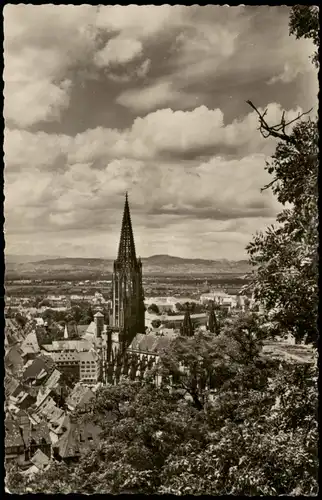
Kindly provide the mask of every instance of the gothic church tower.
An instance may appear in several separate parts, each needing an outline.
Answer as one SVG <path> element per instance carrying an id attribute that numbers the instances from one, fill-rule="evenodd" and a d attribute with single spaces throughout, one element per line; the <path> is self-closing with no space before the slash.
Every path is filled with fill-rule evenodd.
<path id="1" fill-rule="evenodd" d="M 136 258 L 134 239 L 133 234 L 127 192 L 126 195 L 118 254 L 117 258 L 114 262 L 113 279 L 113 304 L 112 327 L 118 328 L 123 342 L 123 347 L 126 347 L 133 339 L 137 333 L 145 333 L 145 317 L 144 296 L 142 282 L 142 265 L 141 260 Z"/>

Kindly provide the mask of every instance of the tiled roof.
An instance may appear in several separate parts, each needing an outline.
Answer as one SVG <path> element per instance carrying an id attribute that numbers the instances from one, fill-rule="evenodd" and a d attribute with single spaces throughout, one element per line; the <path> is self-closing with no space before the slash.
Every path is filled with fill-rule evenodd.
<path id="1" fill-rule="evenodd" d="M 88 388 L 78 383 L 79 384 L 76 384 L 73 390 L 69 396 L 66 401 L 67 405 L 73 408 L 75 408 L 87 403 L 92 399 L 95 397 L 94 393 Z"/>
<path id="2" fill-rule="evenodd" d="M 97 441 L 98 441 L 101 430 L 98 426 L 95 425 L 90 422 L 86 423 L 76 424 L 73 422 L 69 424 L 67 431 L 58 439 L 59 440 L 55 443 L 55 447 L 58 447 L 60 456 L 63 458 L 73 457 L 87 450 L 96 445 Z M 89 436 L 92 437 L 92 441 L 87 440 Z M 82 435 L 82 441 L 79 439 Z"/>
<path id="3" fill-rule="evenodd" d="M 12 371 L 16 371 L 18 370 L 23 366 L 24 362 L 22 354 L 22 350 L 17 346 L 13 346 L 8 349 L 6 349 L 5 356 L 5 363 L 6 369 L 11 369 Z"/>
<path id="4" fill-rule="evenodd" d="M 54 368 L 54 364 L 50 358 L 40 355 L 29 364 L 25 364 L 25 369 L 23 373 L 23 379 L 25 380 L 29 378 L 35 379 L 42 373 L 40 372 L 50 373 L 50 371 Z"/>
<path id="5" fill-rule="evenodd" d="M 67 340 L 55 341 L 52 343 L 52 347 L 51 350 L 54 351 L 58 351 L 71 350 L 80 351 L 89 349 L 91 347 L 91 343 L 88 341 L 84 339 L 80 340 Z"/>
<path id="6" fill-rule="evenodd" d="M 51 344 L 42 344 L 41 349 L 41 351 L 44 355 L 44 352 L 42 350 L 50 352 L 55 350 L 54 346 Z"/>
<path id="7" fill-rule="evenodd" d="M 77 429 L 75 424 L 72 424 L 62 436 L 58 440 L 55 444 L 55 448 L 57 447 L 59 451 L 59 455 L 63 458 L 67 458 L 76 456 L 80 454 L 79 442 L 77 434 Z"/>
<path id="8" fill-rule="evenodd" d="M 42 405 L 42 404 L 50 394 L 51 390 L 49 387 L 41 387 L 38 393 L 37 397 L 36 406 L 37 408 Z"/>
<path id="9" fill-rule="evenodd" d="M 33 475 L 38 473 L 39 471 L 38 467 L 34 465 L 32 465 L 32 466 L 25 470 L 21 470 L 20 472 L 23 476 L 27 476 L 32 477 Z"/>
<path id="10" fill-rule="evenodd" d="M 95 351 L 91 350 L 92 351 L 88 351 L 80 352 L 79 355 L 79 360 L 82 361 L 97 361 L 98 359 L 98 355 Z"/>
<path id="11" fill-rule="evenodd" d="M 45 468 L 49 463 L 50 460 L 47 455 L 45 455 L 39 448 L 30 460 L 37 468 L 41 470 Z"/>
<path id="12" fill-rule="evenodd" d="M 59 425 L 56 432 L 62 433 L 69 429 L 71 424 L 69 414 L 67 414 L 63 416 L 62 419 L 59 419 Z"/>
<path id="13" fill-rule="evenodd" d="M 169 345 L 172 339 L 166 336 L 160 337 L 162 336 L 158 336 L 151 334 L 137 334 L 128 348 L 128 351 L 139 351 L 149 353 L 158 354 L 165 348 Z"/>
<path id="14" fill-rule="evenodd" d="M 24 392 L 22 396 L 17 403 L 18 407 L 21 409 L 26 409 L 30 407 L 36 400 L 36 398 L 30 394 L 26 392 Z"/>
<path id="15" fill-rule="evenodd" d="M 5 391 L 7 395 L 11 395 L 19 386 L 19 381 L 13 377 L 11 376 L 6 375 L 5 380 Z"/>
<path id="16" fill-rule="evenodd" d="M 51 371 L 55 366 L 50 356 L 42 354 L 41 353 L 38 357 L 38 359 L 42 360 L 45 364 L 47 368 Z"/>
<path id="17" fill-rule="evenodd" d="M 24 387 L 23 385 L 19 383 L 19 384 L 13 391 L 11 395 L 13 397 L 17 397 L 23 390 L 24 392 Z"/>
<path id="18" fill-rule="evenodd" d="M 20 425 L 24 425 L 28 424 L 29 426 L 29 415 L 27 411 L 22 409 L 18 409 L 20 410 L 15 414 L 15 419 Z"/>
<path id="19" fill-rule="evenodd" d="M 52 418 L 49 423 L 50 429 L 52 431 L 56 433 L 57 434 L 64 432 L 62 430 L 61 431 L 63 424 L 67 430 L 69 423 L 69 417 L 63 411 L 63 413 L 55 418 L 56 419 Z"/>
<path id="20" fill-rule="evenodd" d="M 23 341 L 24 337 L 22 329 L 16 320 L 11 318 L 6 318 L 5 323 L 5 336 L 10 344 L 13 344 L 17 342 Z"/>
<path id="21" fill-rule="evenodd" d="M 62 409 L 55 406 L 55 407 L 52 408 L 50 413 L 47 417 L 50 422 L 51 423 L 59 421 L 60 418 L 64 416 L 64 412 Z"/>
<path id="22" fill-rule="evenodd" d="M 52 388 L 56 387 L 59 381 L 61 376 L 61 372 L 59 370 L 55 369 L 54 370 L 44 384 L 45 387 Z"/>
<path id="23" fill-rule="evenodd" d="M 49 421 L 55 421 L 61 417 L 64 413 L 63 410 L 57 407 L 56 404 L 52 398 L 49 398 L 44 404 L 44 405 L 40 407 L 37 413 L 42 415 L 44 417 Z"/>
<path id="24" fill-rule="evenodd" d="M 44 421 L 41 421 L 40 423 L 35 426 L 34 427 L 31 431 L 30 434 L 30 439 L 34 439 L 37 443 L 41 442 L 41 439 L 44 438 L 48 444 L 49 443 L 51 442 L 50 437 L 48 424 Z"/>
<path id="25" fill-rule="evenodd" d="M 54 362 L 72 362 L 79 361 L 79 353 L 75 352 L 53 352 L 51 355 L 52 358 Z"/>
<path id="26" fill-rule="evenodd" d="M 21 346 L 21 350 L 22 350 L 24 354 L 29 353 L 29 352 L 36 353 L 40 351 L 36 333 L 35 331 L 31 331 L 26 337 L 22 343 Z"/>

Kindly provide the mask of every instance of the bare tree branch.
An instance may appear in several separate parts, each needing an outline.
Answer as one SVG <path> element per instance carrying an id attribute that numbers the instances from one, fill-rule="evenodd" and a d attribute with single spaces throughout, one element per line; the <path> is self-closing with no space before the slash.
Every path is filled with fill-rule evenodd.
<path id="1" fill-rule="evenodd" d="M 270 136 L 275 137 L 282 140 L 292 144 L 296 146 L 296 142 L 294 138 L 287 134 L 286 129 L 291 124 L 300 119 L 311 112 L 313 108 L 307 111 L 300 114 L 294 119 L 286 123 L 284 110 L 279 124 L 273 125 L 269 125 L 265 119 L 268 110 L 267 109 L 261 114 L 254 104 L 249 100 L 245 101 L 255 110 L 259 117 L 259 130 L 264 138 L 268 138 Z"/>
<path id="2" fill-rule="evenodd" d="M 261 192 L 262 192 L 267 189 L 271 187 L 278 179 L 277 177 L 273 179 L 270 183 L 266 185 L 262 188 L 261 187 Z"/>

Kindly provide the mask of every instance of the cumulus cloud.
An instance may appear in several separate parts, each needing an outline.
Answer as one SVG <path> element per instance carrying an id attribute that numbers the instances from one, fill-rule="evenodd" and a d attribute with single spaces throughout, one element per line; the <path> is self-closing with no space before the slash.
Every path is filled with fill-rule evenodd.
<path id="1" fill-rule="evenodd" d="M 316 75 L 309 60 L 311 50 L 310 41 L 298 41 L 288 35 L 288 8 L 196 6 L 60 6 L 6 5 L 4 9 L 5 153 L 5 203 L 7 249 L 27 248 L 36 253 L 48 253 L 48 248 L 55 248 L 60 255 L 70 255 L 82 248 L 87 255 L 115 256 L 125 191 L 129 190 L 138 250 L 144 255 L 159 253 L 205 257 L 240 256 L 252 233 L 272 222 L 278 207 L 269 191 L 260 194 L 260 188 L 270 180 L 264 170 L 265 157 L 273 152 L 275 141 L 263 139 L 258 131 L 258 117 L 244 102 L 250 98 L 262 110 L 267 107 L 269 123 L 278 123 L 284 108 L 288 119 L 292 119 L 307 106 L 317 87 Z"/>
<path id="2" fill-rule="evenodd" d="M 142 54 L 142 43 L 138 40 L 126 38 L 117 37 L 112 39 L 107 43 L 105 47 L 95 54 L 95 63 L 100 67 L 107 67 L 112 64 L 121 64 L 128 63 Z"/>
<path id="3" fill-rule="evenodd" d="M 46 232 L 65 230 L 101 230 L 115 222 L 116 209 L 121 213 L 125 190 L 130 190 L 132 212 L 142 221 L 138 231 L 151 220 L 159 223 L 164 216 L 172 217 L 176 222 L 194 220 L 227 221 L 231 219 L 269 217 L 275 214 L 277 208 L 273 198 L 268 192 L 260 195 L 260 189 L 267 181 L 267 175 L 264 171 L 265 157 L 261 155 L 254 155 L 239 160 L 229 161 L 219 157 L 213 157 L 208 161 L 189 168 L 184 164 L 174 165 L 128 159 L 106 161 L 106 168 L 92 169 L 92 163 L 70 163 L 64 171 L 40 167 L 36 173 L 31 167 L 24 172 L 24 181 L 22 185 L 18 171 L 10 177 L 10 182 L 6 182 L 6 213 L 10 214 L 7 221 L 8 229 L 12 232 L 19 232 L 37 228 Z M 39 214 L 29 222 L 21 217 L 21 210 L 29 211 L 29 206 L 39 209 Z M 55 161 L 54 149 L 51 162 Z M 48 154 L 48 149 L 43 152 Z"/>
<path id="4" fill-rule="evenodd" d="M 189 11 L 187 7 L 179 6 L 170 7 L 169 5 L 164 5 L 156 7 L 131 5 L 125 6 L 116 5 L 114 6 L 99 6 L 97 13 L 96 24 L 99 28 L 107 30 L 110 32 L 123 33 L 139 39 L 143 39 L 159 33 L 166 27 L 180 25 L 185 16 L 189 15 Z"/>
<path id="5" fill-rule="evenodd" d="M 140 113 L 149 111 L 165 105 L 174 104 L 184 109 L 187 107 L 194 107 L 196 103 L 196 97 L 182 91 L 175 90 L 170 82 L 164 81 L 166 82 L 159 82 L 143 88 L 132 89 L 120 93 L 116 100 L 117 103 L 132 110 L 132 111 Z"/>
<path id="6" fill-rule="evenodd" d="M 86 60 L 94 47 L 94 39 L 88 26 L 94 13 L 90 6 L 75 7 L 71 6 L 62 6 L 58 9 L 53 5 L 40 6 L 26 5 L 6 5 L 4 9 L 4 56 L 5 60 L 4 77 L 5 84 L 4 95 L 4 115 L 9 122 L 19 127 L 25 127 L 41 121 L 57 119 L 62 109 L 66 109 L 69 103 L 71 87 L 71 82 L 66 76 L 68 70 L 75 64 Z"/>
<path id="7" fill-rule="evenodd" d="M 133 152 L 144 155 L 158 154 L 177 157 L 190 158 L 206 155 L 210 155 L 223 149 L 226 153 L 245 154 L 252 152 L 257 152 L 267 145 L 259 133 L 254 134 L 258 123 L 258 116 L 253 111 L 241 119 L 236 119 L 232 123 L 225 125 L 223 112 L 219 109 L 209 109 L 203 105 L 191 111 L 174 111 L 170 108 L 159 110 L 142 118 L 136 118 L 128 135 L 128 140 Z M 270 124 L 278 122 L 282 114 L 281 106 L 272 102 L 267 108 L 267 119 Z M 301 109 L 295 109 L 286 113 L 286 119 L 293 119 Z"/>
<path id="8" fill-rule="evenodd" d="M 27 131 L 6 129 L 5 134 L 5 161 L 8 174 L 15 170 L 37 169 L 48 170 L 65 170 L 74 164 L 90 164 L 93 169 L 103 170 L 112 160 L 125 159 L 147 161 L 179 162 L 183 160 L 200 161 L 200 159 L 223 154 L 242 157 L 250 154 L 267 152 L 267 147 L 272 147 L 274 141 L 265 141 L 257 130 L 258 118 L 254 111 L 242 118 L 225 125 L 224 113 L 219 109 L 212 110 L 202 106 L 191 111 L 174 111 L 169 108 L 156 111 L 141 118 L 136 118 L 130 128 L 124 130 L 108 129 L 101 127 L 90 129 L 73 137 L 63 135 L 47 134 L 43 132 L 32 133 Z M 267 119 L 269 123 L 278 123 L 282 114 L 282 107 L 272 102 L 267 108 Z M 301 109 L 286 111 L 286 120 L 295 118 Z"/>

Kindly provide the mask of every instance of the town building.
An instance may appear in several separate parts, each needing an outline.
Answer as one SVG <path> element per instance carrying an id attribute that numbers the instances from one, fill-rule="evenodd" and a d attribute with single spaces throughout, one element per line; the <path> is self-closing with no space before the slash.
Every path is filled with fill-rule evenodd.
<path id="1" fill-rule="evenodd" d="M 39 352 L 40 354 L 40 348 L 38 342 L 37 336 L 35 331 L 33 330 L 27 335 L 21 344 L 20 347 L 22 351 L 22 355 L 24 356 L 24 359 L 34 359 Z"/>
<path id="2" fill-rule="evenodd" d="M 42 348 L 49 357 L 52 353 L 65 352 L 80 352 L 85 351 L 90 349 L 92 345 L 92 341 L 85 339 L 78 340 L 67 340 L 53 341 L 52 344 L 42 344 Z"/>
<path id="3" fill-rule="evenodd" d="M 18 346 L 20 345 L 14 345 L 6 349 L 5 358 L 5 365 L 6 371 L 11 373 L 12 374 L 19 374 L 22 370 L 25 363 L 22 349 Z"/>
<path id="4" fill-rule="evenodd" d="M 86 409 L 86 407 L 95 396 L 94 392 L 89 388 L 85 386 L 78 382 L 74 387 L 72 391 L 69 395 L 66 401 L 69 411 L 73 411 L 80 408 Z"/>
<path id="5" fill-rule="evenodd" d="M 5 458 L 6 462 L 16 461 L 19 464 L 25 466 L 29 464 L 30 466 L 30 458 L 34 456 L 37 450 L 39 449 L 49 457 L 51 453 L 51 442 L 47 423 L 43 421 L 35 425 L 30 422 L 30 420 L 25 412 L 18 416 L 14 416 L 9 412 L 7 411 L 5 421 Z"/>
<path id="6" fill-rule="evenodd" d="M 93 350 L 88 351 L 84 351 L 79 353 L 80 370 L 80 375 L 79 379 L 81 383 L 95 385 L 99 382 L 101 373 L 101 361 L 98 353 Z"/>
<path id="7" fill-rule="evenodd" d="M 53 457 L 58 460 L 61 460 L 68 464 L 69 463 L 77 462 L 82 455 L 98 446 L 100 439 L 101 428 L 93 423 L 91 422 L 80 422 L 76 423 L 70 415 L 64 419 L 63 426 L 64 432 L 58 431 L 59 436 L 57 440 L 53 445 Z"/>
<path id="8" fill-rule="evenodd" d="M 11 346 L 21 342 L 24 340 L 24 336 L 22 327 L 21 327 L 16 319 L 12 318 L 6 318 L 5 323 L 5 345 L 7 346 Z"/>
<path id="9" fill-rule="evenodd" d="M 206 304 L 212 301 L 217 304 L 221 304 L 222 303 L 224 298 L 229 298 L 228 294 L 222 290 L 216 290 L 206 293 L 200 295 L 200 303 L 202 304 Z"/>
<path id="10" fill-rule="evenodd" d="M 70 377 L 75 381 L 79 380 L 79 352 L 59 351 L 61 352 L 54 352 L 50 353 L 51 358 L 57 367 L 59 371 L 69 378 Z"/>

